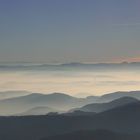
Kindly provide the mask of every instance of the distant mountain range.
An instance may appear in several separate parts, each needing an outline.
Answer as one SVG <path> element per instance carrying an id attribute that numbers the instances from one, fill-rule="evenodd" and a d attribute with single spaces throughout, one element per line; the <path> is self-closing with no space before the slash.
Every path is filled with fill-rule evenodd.
<path id="1" fill-rule="evenodd" d="M 31 94 L 31 92 L 25 91 L 2 91 L 4 92 L 0 92 L 0 100 L 2 100 L 10 98 L 18 97 L 27 95 Z"/>
<path id="2" fill-rule="evenodd" d="M 19 116 L 24 116 L 37 115 L 45 115 L 51 112 L 60 112 L 60 111 L 52 108 L 41 106 L 37 107 L 35 107 L 28 110 L 22 113 L 16 115 Z"/>
<path id="3" fill-rule="evenodd" d="M 126 97 L 132 97 L 138 99 L 140 99 L 140 91 L 128 91 L 130 92 L 118 91 L 120 92 L 109 93 L 111 94 L 106 94 L 100 97 L 98 101 L 99 102 L 108 102 L 119 98 Z"/>
<path id="4" fill-rule="evenodd" d="M 44 107 L 53 108 L 60 111 L 66 111 L 72 108 L 74 108 L 82 106 L 87 104 L 90 103 L 94 102 L 94 99 L 92 98 L 79 98 L 73 97 L 65 94 L 59 93 L 55 93 L 46 95 L 44 94 L 34 93 L 29 95 L 18 97 L 2 100 L 0 102 L 0 115 L 11 115 L 18 114 L 34 109 L 32 108 L 41 107 L 39 106 Z M 46 114 L 48 112 L 47 110 Z"/>
<path id="5" fill-rule="evenodd" d="M 131 97 L 124 97 L 117 99 L 107 103 L 95 103 L 84 106 L 78 109 L 75 110 L 78 110 L 86 112 L 96 112 L 97 113 L 105 111 L 111 109 L 121 106 L 132 103 L 134 103 L 140 101 L 136 99 Z"/>
<path id="6" fill-rule="evenodd" d="M 75 62 L 71 63 L 57 64 L 39 64 L 25 63 L 9 64 L 6 63 L 0 64 L 0 70 L 12 70 L 16 69 L 17 70 L 32 70 L 30 69 L 35 70 L 45 70 L 43 69 L 47 70 L 47 69 L 49 70 L 54 68 L 57 69 L 61 69 L 61 70 L 66 67 L 69 68 L 67 67 L 81 68 L 88 69 L 95 68 L 93 69 L 103 67 L 105 68 L 103 69 L 108 68 L 125 68 L 140 67 L 140 62 L 132 62 L 128 63 L 130 62 L 114 63 L 80 63 Z"/>
<path id="7" fill-rule="evenodd" d="M 123 92 L 119 92 L 108 94 L 101 96 L 90 96 L 86 98 L 80 98 L 72 97 L 72 96 L 60 93 L 55 93 L 46 95 L 46 94 L 35 93 L 31 94 L 27 92 L 20 92 L 18 93 L 18 91 L 14 93 L 10 92 L 1 93 L 3 96 L 5 93 L 6 100 L 5 98 L 0 100 L 0 115 L 3 116 L 15 115 L 19 114 L 23 114 L 28 115 L 26 114 L 32 115 L 36 114 L 37 115 L 41 115 L 46 114 L 50 112 L 65 112 L 69 110 L 74 110 L 78 108 L 81 108 L 78 110 L 89 112 L 101 112 L 114 107 L 120 106 L 126 104 L 130 102 L 134 102 L 140 99 L 140 91 Z M 23 97 L 24 94 L 28 94 L 24 96 Z M 112 101 L 115 100 L 117 100 L 116 101 Z M 17 96 L 19 97 L 14 97 Z M 123 98 L 121 99 L 118 98 Z M 120 99 L 118 100 L 115 99 Z"/>

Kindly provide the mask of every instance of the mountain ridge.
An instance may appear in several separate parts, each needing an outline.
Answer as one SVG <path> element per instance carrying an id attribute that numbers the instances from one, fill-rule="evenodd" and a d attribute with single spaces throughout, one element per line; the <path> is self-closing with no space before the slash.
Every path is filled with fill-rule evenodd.
<path id="1" fill-rule="evenodd" d="M 113 100 L 113 101 L 105 103 L 95 103 L 86 105 L 80 108 L 76 109 L 77 110 L 88 112 L 94 112 L 98 113 L 111 109 L 121 106 L 131 103 L 136 102 L 140 101 L 139 100 L 131 97 L 121 97 L 121 98 Z"/>

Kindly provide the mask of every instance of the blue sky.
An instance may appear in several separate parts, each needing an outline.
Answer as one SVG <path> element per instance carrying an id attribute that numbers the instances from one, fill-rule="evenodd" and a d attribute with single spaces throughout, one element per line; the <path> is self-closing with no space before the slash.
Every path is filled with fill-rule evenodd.
<path id="1" fill-rule="evenodd" d="M 0 61 L 15 62 L 13 61 L 42 62 L 51 63 L 58 62 L 62 63 L 69 62 L 105 62 L 120 61 L 129 60 L 127 61 L 135 60 L 139 60 L 140 52 L 140 7 L 140 0 L 0 0 Z"/>

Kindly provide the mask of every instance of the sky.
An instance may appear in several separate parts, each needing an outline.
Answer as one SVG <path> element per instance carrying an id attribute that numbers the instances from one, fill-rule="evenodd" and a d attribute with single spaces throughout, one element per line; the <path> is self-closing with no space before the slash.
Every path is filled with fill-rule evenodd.
<path id="1" fill-rule="evenodd" d="M 138 0 L 0 0 L 0 62 L 35 62 L 56 63 L 79 62 L 105 62 L 136 61 L 140 61 L 140 1 Z"/>

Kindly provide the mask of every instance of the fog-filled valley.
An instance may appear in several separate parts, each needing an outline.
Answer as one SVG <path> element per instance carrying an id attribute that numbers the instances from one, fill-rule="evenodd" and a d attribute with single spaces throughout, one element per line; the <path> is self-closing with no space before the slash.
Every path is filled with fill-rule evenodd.
<path id="1" fill-rule="evenodd" d="M 0 91 L 14 90 L 24 90 L 29 91 L 33 93 L 43 93 L 47 94 L 56 92 L 63 93 L 78 97 L 84 97 L 92 95 L 101 95 L 118 91 L 132 91 L 139 90 L 140 82 L 140 75 L 139 73 L 140 63 L 102 63 L 92 64 L 76 63 L 60 64 L 54 65 L 42 64 L 22 63 L 24 64 L 6 64 L 0 65 L 0 78 L 1 76 L 0 85 Z"/>
<path id="2" fill-rule="evenodd" d="M 76 111 L 91 112 L 97 113 L 105 111 L 111 109 L 115 107 L 122 106 L 129 103 L 136 102 L 140 100 L 140 91 L 122 92 L 118 92 L 107 94 L 100 96 L 90 96 L 83 98 L 74 97 L 66 94 L 60 93 L 45 94 L 39 93 L 32 93 L 24 91 L 13 91 L 9 91 L 5 92 L 1 92 L 0 95 L 4 94 L 6 98 L 4 100 L 2 95 L 2 99 L 0 99 L 0 115 L 3 116 L 16 116 L 41 115 L 45 115 L 52 112 L 64 113 L 68 113 Z M 8 100 L 6 95 L 10 95 L 9 94 L 13 95 L 14 97 L 9 97 Z M 15 92 L 16 93 L 19 92 L 19 96 L 15 97 Z"/>

